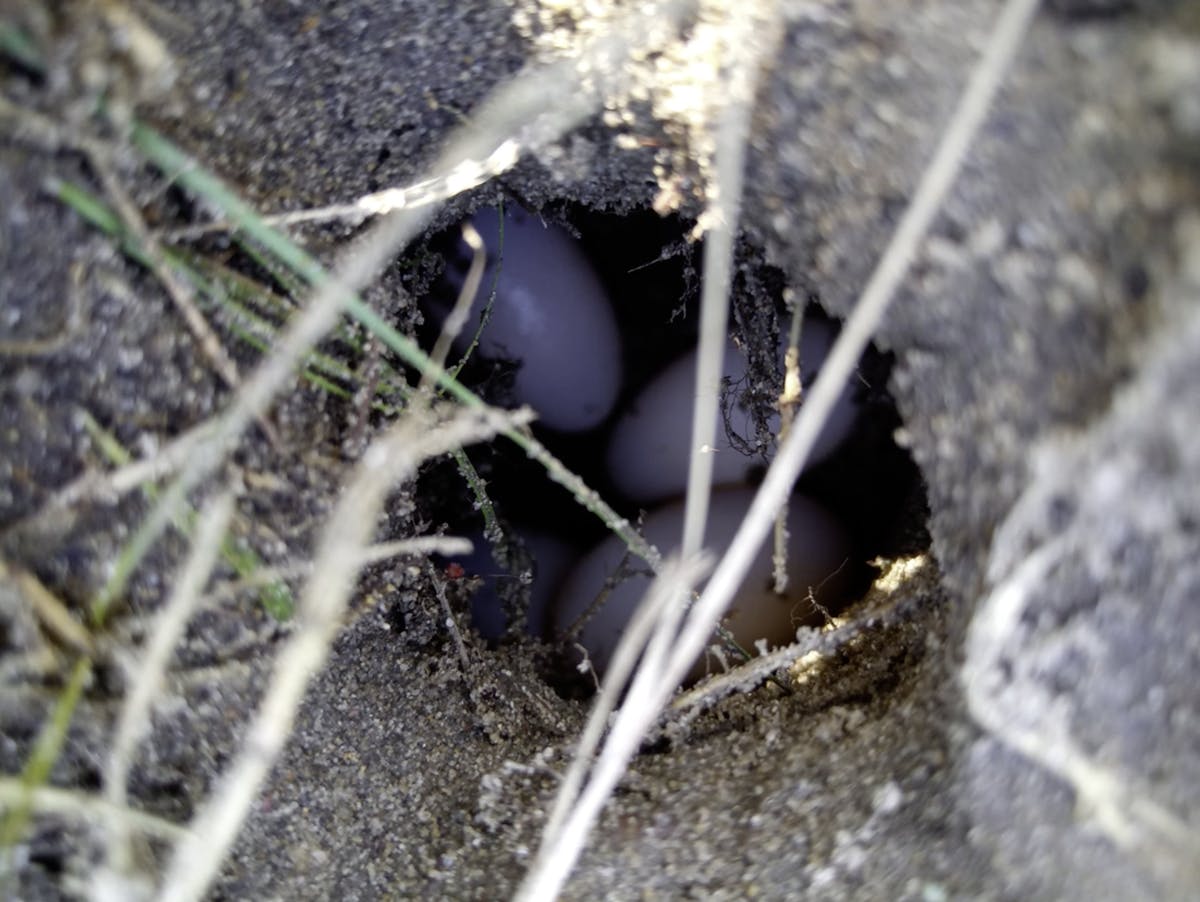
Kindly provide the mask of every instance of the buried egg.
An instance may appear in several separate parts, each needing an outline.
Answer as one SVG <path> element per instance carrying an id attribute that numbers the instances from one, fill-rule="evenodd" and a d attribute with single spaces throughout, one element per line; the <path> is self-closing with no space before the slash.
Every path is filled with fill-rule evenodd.
<path id="1" fill-rule="evenodd" d="M 487 640 L 499 640 L 508 626 L 499 590 L 499 581 L 516 579 L 494 558 L 491 544 L 479 533 L 470 537 L 474 548 L 470 554 L 451 557 L 449 561 L 459 566 L 465 575 L 481 580 L 471 596 L 469 604 L 472 626 Z M 526 615 L 526 633 L 537 638 L 544 633 L 549 609 L 555 591 L 571 563 L 573 550 L 567 542 L 545 532 L 523 529 L 518 534 L 533 564 L 528 611 Z"/>
<path id="2" fill-rule="evenodd" d="M 607 451 L 608 470 L 617 488 L 635 502 L 653 502 L 682 494 L 686 487 L 692 431 L 691 422 L 695 392 L 696 351 L 692 352 L 670 364 L 637 395 L 614 429 Z M 756 426 L 751 411 L 737 399 L 748 379 L 745 356 L 729 341 L 725 352 L 723 376 L 731 391 L 723 398 L 713 451 L 713 484 L 743 483 L 749 469 L 773 457 L 774 447 L 763 449 L 763 453 L 746 453 L 757 446 Z M 810 465 L 826 457 L 848 435 L 856 415 L 849 385 L 845 387 L 809 458 Z M 834 339 L 833 329 L 823 321 L 806 322 L 801 341 L 801 364 L 806 381 L 820 367 Z M 775 413 L 767 423 L 773 436 L 779 431 L 779 417 Z"/>
<path id="3" fill-rule="evenodd" d="M 470 219 L 483 241 L 489 262 L 466 326 L 453 345 L 460 354 L 469 344 L 494 286 L 495 298 L 488 322 L 480 338 L 479 351 L 484 357 L 514 361 L 518 366 L 512 390 L 515 401 L 532 406 L 545 426 L 562 431 L 583 431 L 595 427 L 610 414 L 620 387 L 621 352 L 619 335 L 613 311 L 600 280 L 575 241 L 563 228 L 542 222 L 537 216 L 511 203 L 505 207 L 502 236 L 500 214 L 493 207 L 480 210 Z M 471 261 L 471 252 L 460 242 L 459 253 L 448 263 L 447 276 L 455 292 L 460 289 Z M 449 307 L 444 304 L 434 311 L 440 320 L 448 314 Z"/>
<path id="4" fill-rule="evenodd" d="M 773 647 L 793 642 L 798 626 L 823 623 L 812 599 L 826 608 L 838 606 L 843 590 L 838 574 L 848 553 L 848 540 L 838 523 L 817 504 L 796 495 L 789 500 L 788 585 L 783 596 L 773 593 L 770 540 L 761 548 L 723 621 L 743 649 L 753 653 L 760 638 Z M 583 624 L 574 640 L 585 648 L 598 673 L 603 674 L 628 622 L 652 581 L 644 563 L 627 555 L 624 544 L 612 536 L 582 558 L 563 583 L 553 614 L 557 636 L 568 636 L 583 617 Z M 729 545 L 755 494 L 752 488 L 728 488 L 713 491 L 706 534 L 706 546 L 719 552 Z M 682 532 L 683 504 L 678 501 L 655 510 L 644 521 L 644 536 L 666 555 L 677 550 Z M 630 575 L 620 578 L 590 618 L 584 616 L 623 564 Z M 707 654 L 694 664 L 687 681 L 694 681 L 713 669 Z"/>

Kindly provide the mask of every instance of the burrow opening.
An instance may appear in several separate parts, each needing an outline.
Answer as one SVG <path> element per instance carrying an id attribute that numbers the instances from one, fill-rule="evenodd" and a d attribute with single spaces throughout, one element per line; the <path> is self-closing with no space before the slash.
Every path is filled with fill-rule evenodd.
<path id="1" fill-rule="evenodd" d="M 548 228 L 565 230 L 597 276 L 610 303 L 620 337 L 620 387 L 613 409 L 594 427 L 573 433 L 535 424 L 535 436 L 614 508 L 633 522 L 667 502 L 630 498 L 613 475 L 609 447 L 620 422 L 664 371 L 696 348 L 703 245 L 687 240 L 687 227 L 678 219 L 643 210 L 617 215 L 566 203 L 531 214 Z M 458 561 L 440 561 L 462 584 L 455 597 L 461 613 L 490 642 L 527 640 L 529 634 L 564 652 L 563 629 L 555 617 L 556 597 L 574 561 L 544 566 L 535 536 L 550 534 L 578 559 L 608 536 L 607 528 L 520 450 L 506 441 L 467 449 L 505 526 L 502 554 L 492 553 L 475 500 L 452 461 L 442 460 L 423 469 L 415 495 L 424 518 L 450 533 L 468 535 L 477 543 L 477 554 Z M 928 549 L 926 492 L 917 465 L 893 438 L 902 421 L 887 387 L 893 358 L 871 346 L 860 361 L 850 392 L 855 406 L 854 424 L 833 454 L 804 471 L 794 489 L 836 516 L 850 540 L 840 575 L 842 590 L 826 613 L 836 616 L 864 594 L 879 571 L 870 562 L 914 555 Z M 764 262 L 762 251 L 743 242 L 738 250 L 729 323 L 730 334 L 744 350 L 786 336 L 791 315 L 785 297 L 788 281 L 783 271 Z M 462 369 L 461 380 L 488 400 L 510 406 L 521 399 L 513 397 L 513 375 L 522 364 L 519 360 L 490 358 L 477 350 Z M 726 404 L 753 403 L 764 418 L 783 383 L 781 371 L 769 365 L 756 368 L 751 353 L 750 381 L 759 391 L 746 393 L 728 382 Z M 447 272 L 453 274 L 455 254 L 465 260 L 458 225 L 430 236 L 425 247 L 448 261 Z M 571 653 L 564 653 L 547 665 L 546 673 L 559 691 L 578 691 Z M 805 296 L 805 324 L 815 323 L 835 335 L 841 324 L 822 309 L 818 295 Z M 743 482 L 754 487 L 766 470 L 767 456 L 746 455 Z M 441 326 L 438 315 L 427 315 L 418 336 L 425 348 L 431 347 Z M 495 613 L 505 608 L 531 613 L 526 633 Z M 434 290 L 448 304 L 458 284 L 445 276 Z M 804 384 L 810 384 L 816 370 L 804 367 Z"/>

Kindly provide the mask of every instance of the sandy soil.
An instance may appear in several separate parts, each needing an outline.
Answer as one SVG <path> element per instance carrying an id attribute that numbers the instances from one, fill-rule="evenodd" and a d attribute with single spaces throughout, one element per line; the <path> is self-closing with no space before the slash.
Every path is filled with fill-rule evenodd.
<path id="1" fill-rule="evenodd" d="M 903 419 L 901 434 L 927 485 L 931 550 L 889 591 L 875 590 L 847 643 L 790 697 L 767 688 L 725 700 L 644 751 L 608 807 L 565 893 L 565 898 L 1062 899 L 1195 898 L 1200 804 L 1200 614 L 1200 452 L 1193 440 L 1200 416 L 1200 114 L 1195 105 L 1200 19 L 1197 3 L 1056 2 L 1041 14 L 966 170 L 875 343 L 896 356 L 890 387 Z M 287 747 L 215 888 L 213 898 L 506 898 L 526 869 L 569 746 L 587 710 L 547 687 L 527 646 L 469 647 L 469 668 L 459 666 L 426 577 L 403 563 L 371 570 Z M 168 3 L 147 19 L 175 57 L 177 84 L 139 101 L 119 61 L 85 40 L 88 19 L 65 14 L 46 31 L 59 81 L 1 67 L 5 97 L 61 122 L 80 122 L 89 90 L 79 60 L 97 53 L 113 90 L 264 210 L 337 202 L 418 177 L 450 129 L 528 57 L 505 3 L 354 0 L 314 12 L 280 4 Z M 80 612 L 147 507 L 141 496 L 81 505 L 34 533 L 15 527 L 76 475 L 103 462 L 82 424 L 85 411 L 140 453 L 211 415 L 228 395 L 154 279 L 41 189 L 49 176 L 95 185 L 95 171 L 70 147 L 13 135 L 0 138 L 0 550 Z M 997 8 L 984 0 L 845 3 L 796 4 L 755 109 L 743 223 L 747 241 L 834 315 L 847 314 L 926 159 Z M 247 600 L 209 606 L 188 629 L 131 780 L 134 805 L 174 821 L 187 819 L 231 758 L 288 626 Z M 274 443 L 249 433 L 234 457 L 246 491 L 237 526 L 269 563 L 305 558 L 347 472 L 348 405 L 301 386 L 273 409 Z M 653 144 L 668 138 L 648 119 L 640 150 L 620 150 L 599 121 L 570 134 L 559 153 L 522 162 L 501 185 L 530 203 L 625 211 L 653 200 Z M 33 622 L 15 582 L 0 583 L 0 771 L 18 774 L 61 685 L 70 655 Z M 79 896 L 96 862 L 96 835 L 72 820 L 40 816 L 19 850 L 18 898 Z M 52 784 L 93 790 L 125 686 L 115 650 L 87 687 Z M 105 647 L 138 643 L 186 547 L 177 537 L 158 548 L 134 580 Z M 112 165 L 152 224 L 192 216 L 192 202 L 123 156 Z M 369 296 L 408 329 L 420 273 L 390 271 Z M 391 499 L 384 535 L 421 532 L 419 500 L 403 489 Z M 494 184 L 453 202 L 434 221 L 444 226 L 496 191 Z M 340 227 L 305 232 L 314 251 L 330 256 L 346 232 Z M 144 848 L 146 867 L 162 862 L 162 848 Z"/>

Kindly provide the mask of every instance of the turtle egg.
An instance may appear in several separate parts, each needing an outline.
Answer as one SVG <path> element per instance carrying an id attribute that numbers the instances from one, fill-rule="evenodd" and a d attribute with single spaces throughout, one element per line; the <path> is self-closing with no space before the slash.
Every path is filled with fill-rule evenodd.
<path id="1" fill-rule="evenodd" d="M 782 596 L 773 592 L 770 539 L 760 550 L 723 622 L 744 649 L 752 651 L 760 638 L 775 646 L 793 642 L 799 625 L 819 623 L 812 597 L 825 607 L 835 606 L 841 590 L 836 576 L 844 561 L 850 543 L 838 523 L 818 505 L 798 495 L 789 500 L 788 587 Z M 595 670 L 603 674 L 628 622 L 651 582 L 649 574 L 632 560 L 633 573 L 618 583 L 593 615 L 585 621 L 575 640 L 585 647 Z M 626 547 L 614 535 L 585 555 L 567 576 L 558 595 L 553 613 L 556 633 L 566 635 L 605 589 L 606 582 L 626 560 Z M 705 540 L 708 548 L 727 548 L 753 498 L 754 489 L 738 487 L 713 492 Z M 655 510 L 644 522 L 644 536 L 666 554 L 677 550 L 682 530 L 684 505 L 677 501 Z M 699 679 L 707 670 L 703 657 L 692 668 L 688 681 Z"/>
<path id="2" fill-rule="evenodd" d="M 544 425 L 560 431 L 584 431 L 599 425 L 611 412 L 620 388 L 621 346 L 613 309 L 597 275 L 574 239 L 562 227 L 542 222 L 536 215 L 512 203 L 505 205 L 501 242 L 501 216 L 495 208 L 480 209 L 471 219 L 488 253 L 488 266 L 466 327 L 453 344 L 460 353 L 467 348 L 494 284 L 495 296 L 491 317 L 481 337 L 478 351 L 485 357 L 515 361 L 518 365 L 513 388 L 515 401 L 534 407 Z M 463 243 L 447 265 L 447 277 L 454 291 L 461 289 L 472 255 Z M 438 319 L 444 319 L 450 310 L 444 303 L 431 304 Z"/>
<path id="3" fill-rule="evenodd" d="M 695 386 L 696 352 L 692 352 L 670 364 L 637 395 L 615 426 L 607 451 L 607 468 L 617 488 L 633 501 L 651 503 L 682 494 L 686 488 Z M 718 422 L 714 447 L 713 484 L 743 483 L 749 469 L 772 457 L 774 448 L 767 448 L 764 456 L 749 456 L 737 447 L 756 447 L 756 427 L 750 411 L 738 401 L 724 405 L 722 418 Z M 856 414 L 849 385 L 843 391 L 810 456 L 810 465 L 830 454 L 850 432 Z M 819 369 L 834 339 L 833 328 L 823 321 L 806 322 L 801 341 L 801 364 L 805 377 Z M 747 381 L 746 359 L 730 341 L 724 357 L 724 379 L 733 389 L 729 399 L 737 398 L 738 387 Z M 773 435 L 778 433 L 779 418 L 776 413 L 768 423 Z"/>
<path id="4" fill-rule="evenodd" d="M 534 568 L 525 628 L 529 636 L 542 636 L 555 589 L 562 580 L 576 552 L 569 544 L 557 537 L 542 531 L 521 529 L 520 538 L 533 561 Z M 503 636 L 507 625 L 497 582 L 514 578 L 494 558 L 491 545 L 483 535 L 477 533 L 470 536 L 474 549 L 470 554 L 450 557 L 450 561 L 459 564 L 468 576 L 480 579 L 480 584 L 471 596 L 469 604 L 472 625 L 487 640 L 498 640 Z"/>

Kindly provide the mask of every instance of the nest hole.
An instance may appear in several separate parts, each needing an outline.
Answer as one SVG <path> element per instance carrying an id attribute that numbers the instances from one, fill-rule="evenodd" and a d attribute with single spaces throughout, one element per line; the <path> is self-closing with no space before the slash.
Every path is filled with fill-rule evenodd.
<path id="1" fill-rule="evenodd" d="M 513 444 L 501 440 L 467 450 L 503 525 L 504 536 L 484 538 L 484 523 L 476 501 L 453 462 L 446 460 L 425 467 L 415 493 L 424 518 L 476 541 L 476 554 L 442 564 L 463 588 L 454 595 L 464 614 L 489 643 L 537 640 L 533 647 L 552 650 L 545 671 L 556 689 L 576 695 L 580 688 L 573 655 L 554 614 L 555 595 L 574 561 L 547 566 L 539 557 L 539 536 L 550 535 L 577 559 L 609 535 L 607 528 Z M 663 370 L 695 348 L 702 269 L 702 245 L 689 241 L 683 222 L 642 209 L 621 216 L 565 203 L 536 213 L 549 227 L 565 229 L 593 269 L 611 303 L 620 338 L 620 390 L 613 410 L 591 429 L 569 433 L 534 424 L 535 436 L 625 518 L 635 522 L 656 505 L 629 497 L 614 477 L 607 449 L 619 421 Z M 833 454 L 804 471 L 794 489 L 835 516 L 850 542 L 840 577 L 843 588 L 827 614 L 837 616 L 865 593 L 879 571 L 870 562 L 910 556 L 928 549 L 926 494 L 918 469 L 894 438 L 902 422 L 887 386 L 893 359 L 871 346 L 860 361 L 850 390 L 856 409 L 854 425 Z M 782 271 L 765 263 L 758 247 L 739 246 L 729 327 L 731 335 L 747 357 L 750 381 L 760 389 L 753 402 L 764 420 L 782 385 L 782 374 L 771 346 L 789 331 L 788 279 Z M 518 359 L 498 359 L 476 352 L 462 369 L 461 380 L 492 402 L 512 406 L 512 373 L 524 363 Z M 448 259 L 459 252 L 460 229 L 455 227 L 431 236 L 426 247 Z M 835 333 L 840 324 L 823 311 L 818 295 L 804 296 L 805 320 Z M 754 486 L 768 465 L 767 455 L 748 455 L 742 482 Z M 440 328 L 437 316 L 427 316 L 420 338 L 430 348 Z M 438 290 L 446 304 L 457 286 L 444 277 Z M 512 622 L 512 612 L 528 615 L 523 628 Z M 815 374 L 804 372 L 806 386 Z"/>

